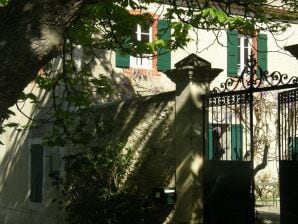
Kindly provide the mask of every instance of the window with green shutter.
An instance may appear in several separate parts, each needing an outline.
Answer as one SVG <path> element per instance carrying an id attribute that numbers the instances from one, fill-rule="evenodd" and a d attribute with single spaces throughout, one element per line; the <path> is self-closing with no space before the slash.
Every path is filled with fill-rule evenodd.
<path id="1" fill-rule="evenodd" d="M 232 124 L 231 127 L 231 160 L 236 160 L 238 161 L 242 160 L 242 156 L 243 140 L 243 126 L 240 124 Z"/>
<path id="2" fill-rule="evenodd" d="M 33 202 L 42 202 L 42 197 L 43 177 L 43 146 L 40 144 L 33 144 L 32 143 L 30 153 L 31 151 L 31 183 L 30 200 Z"/>
<path id="3" fill-rule="evenodd" d="M 207 154 L 208 160 L 226 160 L 241 161 L 243 152 L 243 124 L 232 124 L 228 125 L 219 124 L 214 124 L 208 123 L 208 150 Z M 228 126 L 230 127 L 227 129 Z"/>
<path id="4" fill-rule="evenodd" d="M 227 73 L 229 77 L 235 77 L 241 74 L 248 62 L 248 60 L 252 53 L 253 49 L 257 48 L 257 60 L 259 68 L 263 71 L 267 71 L 267 57 L 268 53 L 267 44 L 267 34 L 259 34 L 257 38 L 257 46 L 253 46 L 252 37 L 248 35 L 240 34 L 236 31 L 228 31 L 227 34 Z M 260 76 L 260 72 L 258 69 L 258 76 Z"/>
<path id="5" fill-rule="evenodd" d="M 145 54 L 135 57 L 129 55 L 124 53 L 119 50 L 116 50 L 116 67 L 124 68 L 128 68 L 130 67 L 135 68 L 154 69 L 152 61 L 153 59 L 152 55 Z M 157 70 L 161 71 L 165 71 L 171 69 L 171 51 L 166 48 L 160 48 L 157 53 L 158 53 L 157 60 Z M 151 27 L 141 27 L 140 25 L 136 25 L 136 31 L 133 37 L 135 40 L 144 42 L 149 41 L 149 42 L 153 41 L 155 37 L 152 32 L 153 28 Z M 171 37 L 170 20 L 158 20 L 157 25 L 157 34 L 159 39 L 166 40 L 170 40 Z M 155 24 L 157 23 L 152 23 Z"/>
<path id="6" fill-rule="evenodd" d="M 170 50 L 165 48 L 161 48 L 158 52 L 157 63 L 157 70 L 161 71 L 165 71 L 171 69 L 171 52 Z M 170 20 L 159 20 L 158 23 L 158 38 L 164 40 L 170 40 L 171 37 Z"/>
<path id="7" fill-rule="evenodd" d="M 267 67 L 267 56 L 268 52 L 267 45 L 267 35 L 265 34 L 259 34 L 257 38 L 257 59 L 258 65 L 262 72 L 264 72 L 268 70 Z M 258 71 L 258 75 L 260 75 L 260 71 Z"/>

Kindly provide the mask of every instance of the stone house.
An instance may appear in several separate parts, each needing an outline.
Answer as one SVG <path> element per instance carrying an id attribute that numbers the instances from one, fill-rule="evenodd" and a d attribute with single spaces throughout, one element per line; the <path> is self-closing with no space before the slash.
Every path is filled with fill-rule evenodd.
<path id="1" fill-rule="evenodd" d="M 156 187 L 175 188 L 177 196 L 175 206 L 165 211 L 159 223 L 203 223 L 202 178 L 203 153 L 202 144 L 202 103 L 199 96 L 207 93 L 209 89 L 219 85 L 229 77 L 237 77 L 243 71 L 248 56 L 253 52 L 261 68 L 270 72 L 277 71 L 291 75 L 295 75 L 298 71 L 297 59 L 286 51 L 285 47 L 297 44 L 298 34 L 298 25 L 293 23 L 287 31 L 273 35 L 262 31 L 254 36 L 245 35 L 237 31 L 221 31 L 192 30 L 189 34 L 193 39 L 185 49 L 181 49 L 171 52 L 166 52 L 156 57 L 145 55 L 138 57 L 123 55 L 116 51 L 102 50 L 96 52 L 98 56 L 93 67 L 93 75 L 103 74 L 114 81 L 116 86 L 123 90 L 118 98 L 111 97 L 110 101 L 119 101 L 99 104 L 97 112 L 114 119 L 115 125 L 114 131 L 118 136 L 126 134 L 127 144 L 135 150 L 137 155 L 142 155 L 142 163 L 137 164 L 137 171 L 130 180 L 145 194 L 151 195 L 151 191 Z M 61 158 L 69 152 L 69 147 L 50 147 L 42 144 L 42 138 L 47 131 L 48 126 L 37 130 L 29 130 L 19 131 L 12 127 L 0 137 L 4 145 L 0 145 L 1 171 L 0 222 L 9 224 L 18 223 L 64 223 L 65 216 L 63 212 L 52 200 L 57 193 L 51 186 L 53 181 L 48 177 L 48 173 L 57 170 L 63 173 L 64 163 Z M 169 22 L 162 19 L 162 10 L 159 11 L 156 4 L 152 4 L 148 9 L 148 13 L 155 13 L 159 15 L 149 27 L 136 26 L 135 35 L 138 40 L 153 41 L 159 30 L 167 27 Z M 18 105 L 23 109 L 21 114 L 15 106 L 16 115 L 10 120 L 25 125 L 32 122 L 24 114 L 31 117 L 40 116 L 45 112 L 40 112 L 31 107 L 30 102 Z M 83 48 L 79 46 L 74 46 L 75 65 L 79 68 L 82 63 Z M 26 88 L 26 92 L 34 92 L 47 103 L 48 96 L 41 92 L 33 82 Z M 268 172 L 275 178 L 276 164 L 274 160 L 268 165 L 269 169 L 263 172 Z M 165 39 L 171 38 L 171 30 L 169 29 L 161 37 Z M 276 142 L 272 142 L 272 155 L 276 153 Z M 270 130 L 275 129 L 274 124 L 271 120 L 268 124 Z M 141 98 L 132 99 L 137 96 Z"/>

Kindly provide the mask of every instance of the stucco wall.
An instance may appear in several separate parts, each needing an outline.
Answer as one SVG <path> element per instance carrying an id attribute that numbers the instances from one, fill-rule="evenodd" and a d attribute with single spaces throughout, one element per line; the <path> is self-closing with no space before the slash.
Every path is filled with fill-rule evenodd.
<path id="1" fill-rule="evenodd" d="M 173 135 L 174 103 L 174 93 L 170 92 L 155 96 L 111 103 L 95 106 L 93 111 L 88 116 L 91 125 L 99 117 L 107 122 L 112 126 L 109 134 L 103 138 L 99 138 L 92 144 L 100 144 L 107 141 L 118 141 L 126 142 L 125 147 L 130 148 L 134 151 L 134 161 L 129 172 L 125 183 L 145 197 L 152 197 L 152 189 L 155 187 L 175 187 L 175 154 L 172 143 Z M 52 185 L 53 180 L 47 175 L 52 171 L 59 171 L 62 175 L 64 162 L 62 158 L 65 155 L 76 152 L 76 150 L 84 150 L 85 146 L 72 146 L 60 148 L 58 147 L 54 148 L 44 145 L 44 153 L 43 157 L 44 167 L 42 203 L 35 203 L 30 201 L 30 143 L 42 143 L 42 138 L 51 127 L 46 125 L 37 129 L 18 131 L 14 128 L 8 129 L 6 133 L 2 136 L 2 141 L 6 144 L 1 147 L 0 193 L 0 223 L 15 224 L 23 223 L 26 224 L 38 224 L 42 223 L 49 224 L 64 223 L 65 215 L 59 208 L 57 204 L 53 203 L 53 199 L 59 197 L 59 192 Z M 166 208 L 163 213 L 158 214 L 156 218 L 160 217 L 159 223 L 164 223 L 171 209 Z M 24 124 L 30 122 L 18 113 L 10 120 L 18 120 Z M 42 116 L 42 111 L 35 113 L 35 118 Z"/>

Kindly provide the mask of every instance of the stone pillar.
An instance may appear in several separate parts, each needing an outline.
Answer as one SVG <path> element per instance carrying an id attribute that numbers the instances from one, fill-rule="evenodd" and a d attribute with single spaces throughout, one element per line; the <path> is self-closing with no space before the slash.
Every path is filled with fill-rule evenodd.
<path id="1" fill-rule="evenodd" d="M 210 82 L 223 70 L 211 68 L 211 64 L 207 61 L 193 54 L 192 54 L 175 64 L 176 68 L 167 72 L 168 77 L 176 84 L 176 108 L 174 145 L 176 154 L 176 186 L 177 198 L 174 219 L 174 224 L 194 224 L 203 223 L 203 204 L 202 200 L 203 192 L 202 180 L 203 150 L 203 107 L 201 97 L 209 91 Z"/>

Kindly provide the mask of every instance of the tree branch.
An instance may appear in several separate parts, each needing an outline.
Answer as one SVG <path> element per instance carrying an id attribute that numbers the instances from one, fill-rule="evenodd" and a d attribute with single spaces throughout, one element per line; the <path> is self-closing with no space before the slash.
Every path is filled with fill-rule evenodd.
<path id="1" fill-rule="evenodd" d="M 262 162 L 255 167 L 254 172 L 254 176 L 261 170 L 265 168 L 267 165 L 268 158 L 269 146 L 267 143 L 264 148 L 264 152 L 262 160 Z"/>

